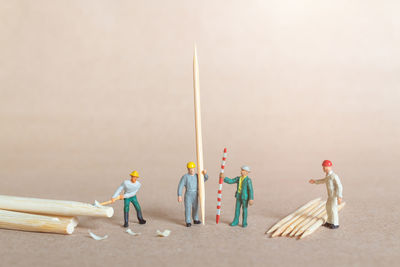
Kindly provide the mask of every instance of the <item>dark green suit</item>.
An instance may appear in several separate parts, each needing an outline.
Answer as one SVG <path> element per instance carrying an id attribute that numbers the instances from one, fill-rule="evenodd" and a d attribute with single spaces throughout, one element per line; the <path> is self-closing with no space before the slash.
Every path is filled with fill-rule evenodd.
<path id="1" fill-rule="evenodd" d="M 235 226 L 239 223 L 240 209 L 242 205 L 243 207 L 243 219 L 242 223 L 243 227 L 247 227 L 247 216 L 248 200 L 253 200 L 254 198 L 253 188 L 252 183 L 250 178 L 248 177 L 245 178 L 242 183 L 241 191 L 239 194 L 239 185 L 240 177 L 236 177 L 232 179 L 225 177 L 224 180 L 225 183 L 232 184 L 236 183 L 237 185 L 237 190 L 235 194 L 236 199 L 236 203 L 235 216 L 233 221 L 230 226 Z"/>

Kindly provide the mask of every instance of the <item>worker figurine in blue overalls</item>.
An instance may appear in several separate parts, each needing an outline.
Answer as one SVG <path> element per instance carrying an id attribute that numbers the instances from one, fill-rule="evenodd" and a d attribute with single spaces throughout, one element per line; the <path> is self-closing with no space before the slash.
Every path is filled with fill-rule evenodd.
<path id="1" fill-rule="evenodd" d="M 201 222 L 198 216 L 198 174 L 195 173 L 196 166 L 194 162 L 189 162 L 187 165 L 188 173 L 182 176 L 179 183 L 177 192 L 178 198 L 178 202 L 182 202 L 182 196 L 183 188 L 186 188 L 184 199 L 185 211 L 185 216 L 186 226 L 189 227 L 191 226 L 191 217 L 193 217 L 193 224 L 200 224 Z M 202 172 L 204 176 L 204 181 L 208 180 L 207 170 L 203 170 Z"/>

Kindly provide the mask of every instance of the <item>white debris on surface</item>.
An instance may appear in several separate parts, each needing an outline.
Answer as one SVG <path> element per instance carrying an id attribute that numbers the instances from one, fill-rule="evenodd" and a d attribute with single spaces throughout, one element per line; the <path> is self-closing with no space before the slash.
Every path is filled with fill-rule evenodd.
<path id="1" fill-rule="evenodd" d="M 98 207 L 102 207 L 98 201 L 96 199 L 95 202 L 94 206 Z"/>
<path id="2" fill-rule="evenodd" d="M 94 239 L 98 241 L 100 240 L 104 240 L 104 239 L 108 238 L 108 235 L 106 235 L 102 237 L 101 237 L 97 235 L 96 235 L 89 230 L 88 231 L 89 235 Z"/>
<path id="3" fill-rule="evenodd" d="M 131 230 L 132 229 L 127 229 L 126 232 L 131 235 L 136 236 L 142 234 L 140 233 L 136 233 Z"/>
<path id="4" fill-rule="evenodd" d="M 171 231 L 170 230 L 166 230 L 162 232 L 158 230 L 157 231 L 157 235 L 160 237 L 166 237 L 170 235 Z"/>

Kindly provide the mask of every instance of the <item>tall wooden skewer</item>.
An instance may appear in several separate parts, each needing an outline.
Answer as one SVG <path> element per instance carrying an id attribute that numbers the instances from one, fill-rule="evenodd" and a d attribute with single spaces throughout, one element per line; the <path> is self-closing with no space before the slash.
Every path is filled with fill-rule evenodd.
<path id="1" fill-rule="evenodd" d="M 199 72 L 198 67 L 197 52 L 196 45 L 194 46 L 193 67 L 193 73 L 194 95 L 195 119 L 196 141 L 197 168 L 198 178 L 198 193 L 200 205 L 201 215 L 201 219 L 203 226 L 205 223 L 205 198 L 204 181 L 204 177 L 202 172 L 204 168 L 203 167 L 203 156 L 202 137 L 201 116 L 200 95 Z"/>

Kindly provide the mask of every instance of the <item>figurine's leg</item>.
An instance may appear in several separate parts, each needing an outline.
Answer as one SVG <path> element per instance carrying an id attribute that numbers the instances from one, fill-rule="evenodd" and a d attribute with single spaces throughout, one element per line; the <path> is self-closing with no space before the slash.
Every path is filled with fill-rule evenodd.
<path id="1" fill-rule="evenodd" d="M 329 197 L 326 202 L 326 208 L 327 218 L 326 225 L 329 226 L 332 222 L 332 218 L 331 205 Z"/>
<path id="2" fill-rule="evenodd" d="M 233 222 L 229 225 L 234 226 L 238 225 L 239 221 L 240 209 L 241 205 L 241 201 L 238 197 L 236 200 L 235 215 Z"/>
<path id="3" fill-rule="evenodd" d="M 129 198 L 125 198 L 124 201 L 124 225 L 122 226 L 127 227 L 129 226 L 129 210 L 130 200 Z"/>
<path id="4" fill-rule="evenodd" d="M 332 228 L 338 228 L 339 224 L 339 219 L 337 205 L 337 198 L 335 198 L 337 197 L 333 198 L 331 206 L 332 206 L 332 224 L 335 226 Z"/>
<path id="5" fill-rule="evenodd" d="M 198 211 L 198 196 L 197 194 L 193 200 L 192 205 L 192 211 L 193 221 L 195 224 L 199 224 L 200 220 L 199 222 Z"/>
<path id="6" fill-rule="evenodd" d="M 333 198 L 329 197 L 326 203 L 327 221 L 325 225 L 326 226 L 329 228 L 333 229 L 338 228 L 339 224 L 338 214 L 337 207 L 337 199 L 332 197 Z"/>
<path id="7" fill-rule="evenodd" d="M 131 201 L 135 208 L 137 215 L 137 219 L 138 217 L 139 224 L 145 224 L 146 222 L 147 221 L 143 219 L 141 208 L 139 203 L 137 199 L 137 198 L 136 194 L 133 198 L 132 196 L 132 201 Z"/>
<path id="8" fill-rule="evenodd" d="M 247 225 L 247 218 L 248 206 L 248 202 L 247 200 L 243 200 L 243 204 L 242 202 L 243 207 L 242 216 L 243 216 L 242 225 L 244 228 L 247 227 L 248 223 Z"/>
<path id="9" fill-rule="evenodd" d="M 184 203 L 185 205 L 185 220 L 186 224 L 190 224 L 191 222 L 191 217 L 192 201 L 193 197 L 192 197 L 190 192 L 186 192 L 185 195 Z"/>

